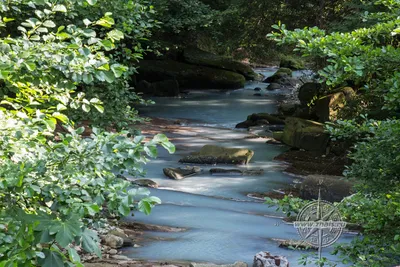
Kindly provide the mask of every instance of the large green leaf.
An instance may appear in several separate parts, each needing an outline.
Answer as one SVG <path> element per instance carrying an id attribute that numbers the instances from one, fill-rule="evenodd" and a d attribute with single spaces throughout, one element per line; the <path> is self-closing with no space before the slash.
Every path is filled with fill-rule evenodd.
<path id="1" fill-rule="evenodd" d="M 85 229 L 82 234 L 82 246 L 84 250 L 90 253 L 94 253 L 99 257 L 101 257 L 101 251 L 98 242 L 100 241 L 97 235 L 97 233 L 92 230 L 85 228 Z"/>
<path id="2" fill-rule="evenodd" d="M 64 267 L 64 263 L 63 256 L 59 253 L 61 252 L 50 250 L 44 250 L 45 257 L 44 260 L 40 260 L 39 263 L 41 263 L 41 266 L 44 267 Z"/>

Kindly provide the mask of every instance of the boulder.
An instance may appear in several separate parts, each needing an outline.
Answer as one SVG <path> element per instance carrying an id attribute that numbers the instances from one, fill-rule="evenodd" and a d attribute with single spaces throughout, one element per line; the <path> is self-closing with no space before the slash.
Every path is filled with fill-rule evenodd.
<path id="1" fill-rule="evenodd" d="M 275 131 L 277 132 L 273 132 L 272 136 L 275 140 L 280 141 L 282 140 L 283 136 L 283 131 Z"/>
<path id="2" fill-rule="evenodd" d="M 190 154 L 190 155 L 185 157 L 180 160 L 181 163 L 210 164 L 246 164 L 250 161 L 254 154 L 254 151 L 248 149 L 238 148 L 228 148 L 212 145 L 204 145 L 199 152 L 195 152 Z"/>
<path id="3" fill-rule="evenodd" d="M 338 112 L 342 109 L 343 109 L 346 103 L 346 98 L 343 92 L 338 92 L 323 97 L 317 100 L 315 106 L 314 110 L 316 115 L 319 119 L 320 122 L 333 121 L 337 119 Z"/>
<path id="4" fill-rule="evenodd" d="M 278 106 L 278 112 L 284 116 L 291 116 L 295 113 L 299 106 L 298 104 L 292 103 L 283 103 Z"/>
<path id="5" fill-rule="evenodd" d="M 340 202 L 344 198 L 352 194 L 352 189 L 353 185 L 350 181 L 346 180 L 342 177 L 335 176 L 321 175 L 310 175 L 303 181 L 300 187 L 300 197 L 307 200 L 313 200 L 318 199 L 318 193 L 320 188 L 321 195 L 321 199 L 331 202 Z"/>
<path id="6" fill-rule="evenodd" d="M 214 169 L 210 169 L 210 173 L 214 175 L 237 175 L 254 176 L 264 175 L 264 170 L 260 169 L 253 170 L 249 170 L 231 169 L 213 168 Z"/>
<path id="7" fill-rule="evenodd" d="M 153 83 L 168 80 L 176 80 L 181 88 L 200 89 L 235 89 L 242 88 L 245 83 L 245 78 L 243 75 L 230 71 L 202 66 L 188 64 L 171 60 L 143 60 L 139 62 L 137 78 L 139 80 L 145 80 Z"/>
<path id="8" fill-rule="evenodd" d="M 291 69 L 283 67 L 279 68 L 277 72 L 274 74 L 287 74 L 288 76 L 292 76 L 293 72 Z"/>
<path id="9" fill-rule="evenodd" d="M 236 125 L 236 128 L 248 128 L 256 126 L 271 125 L 284 125 L 285 123 L 283 119 L 278 116 L 269 114 L 267 113 L 256 113 L 249 116 L 248 116 L 247 120 Z"/>
<path id="10" fill-rule="evenodd" d="M 263 90 L 259 87 L 257 87 L 253 89 L 255 90 L 253 91 L 261 91 Z"/>
<path id="11" fill-rule="evenodd" d="M 166 176 L 172 179 L 179 180 L 192 176 L 201 172 L 201 169 L 198 167 L 192 167 L 188 166 L 184 168 L 164 168 L 163 171 Z"/>
<path id="12" fill-rule="evenodd" d="M 226 70 L 238 73 L 244 76 L 248 80 L 256 80 L 258 76 L 251 67 L 245 64 L 238 62 L 226 57 L 220 56 L 201 50 L 197 48 L 186 48 L 183 53 L 183 57 L 185 62 L 196 65 L 205 66 L 214 68 Z"/>
<path id="13" fill-rule="evenodd" d="M 261 97 L 263 95 L 260 93 L 256 93 L 254 94 L 253 95 L 253 96 L 257 96 Z"/>
<path id="14" fill-rule="evenodd" d="M 282 85 L 278 83 L 270 83 L 268 87 L 267 86 L 267 90 L 271 90 L 269 91 L 280 89 L 282 88 Z"/>
<path id="15" fill-rule="evenodd" d="M 324 125 L 318 122 L 292 117 L 288 117 L 285 122 L 286 122 L 282 138 L 282 142 L 288 145 L 296 148 L 303 149 L 310 151 L 317 151 L 325 154 L 329 140 L 329 134 L 326 133 L 324 129 Z"/>
<path id="16" fill-rule="evenodd" d="M 109 234 L 108 234 L 102 238 L 102 240 L 105 245 L 115 249 L 123 247 L 124 243 L 124 239 L 121 237 L 115 235 Z"/>
<path id="17" fill-rule="evenodd" d="M 283 248 L 292 249 L 294 248 L 298 250 L 318 250 L 318 247 L 317 247 L 310 245 L 304 241 L 302 240 L 277 240 L 279 243 L 279 247 Z"/>
<path id="18" fill-rule="evenodd" d="M 119 229 L 114 229 L 116 230 L 112 230 L 107 234 L 117 236 L 123 238 L 123 247 L 133 246 L 134 244 L 133 240 L 128 237 L 124 232 L 123 230 Z"/>
<path id="19" fill-rule="evenodd" d="M 282 59 L 281 57 L 280 66 L 282 68 L 288 68 L 294 70 L 300 70 L 305 69 L 305 67 L 302 61 L 291 57 L 283 57 Z"/>
<path id="20" fill-rule="evenodd" d="M 320 83 L 316 83 L 310 82 L 302 85 L 299 90 L 298 97 L 302 105 L 306 105 L 312 100 L 316 97 L 317 98 L 319 97 L 322 89 L 322 85 Z"/>
<path id="21" fill-rule="evenodd" d="M 154 188 L 158 188 L 158 183 L 155 182 L 155 181 L 148 179 L 138 179 L 131 182 L 139 186 L 146 187 Z"/>
<path id="22" fill-rule="evenodd" d="M 289 263 L 286 257 L 280 256 L 274 256 L 272 255 L 268 252 L 260 252 L 255 255 L 253 263 L 253 267 L 289 267 Z"/>
<path id="23" fill-rule="evenodd" d="M 269 77 L 264 80 L 263 82 L 273 84 L 279 84 L 281 89 L 282 86 L 289 87 L 294 87 L 300 81 L 297 79 L 292 77 L 292 72 L 290 69 L 286 68 L 280 68 L 276 73 Z M 277 88 L 278 90 L 277 85 L 272 85 L 269 89 L 269 90 L 273 90 L 273 88 Z"/>

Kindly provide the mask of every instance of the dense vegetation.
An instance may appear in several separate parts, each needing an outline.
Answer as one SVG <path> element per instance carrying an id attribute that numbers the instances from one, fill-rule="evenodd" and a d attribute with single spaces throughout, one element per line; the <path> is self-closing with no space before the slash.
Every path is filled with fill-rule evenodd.
<path id="1" fill-rule="evenodd" d="M 149 213 L 154 204 L 161 203 L 157 197 L 149 197 L 149 190 L 131 187 L 129 182 L 119 178 L 119 174 L 141 175 L 143 171 L 141 166 L 158 153 L 156 147 L 159 143 L 173 153 L 174 148 L 163 135 L 157 135 L 150 141 L 144 143 L 144 137 L 138 135 L 131 139 L 128 131 L 108 132 L 100 129 L 108 128 L 127 129 L 128 123 L 138 118 L 130 105 L 131 101 L 138 98 L 129 91 L 129 77 L 134 70 L 131 63 L 140 58 L 142 50 L 138 41 L 154 25 L 150 17 L 151 10 L 140 1 L 105 1 L 101 4 L 94 0 L 82 1 L 31 1 L 1 1 L 0 78 L 0 128 L 0 266 L 66 266 L 83 266 L 74 247 L 79 245 L 86 251 L 100 256 L 99 239 L 94 230 L 107 223 L 107 217 L 126 216 L 134 209 Z M 76 122 L 87 120 L 92 128 L 87 138 L 88 128 L 78 127 Z M 119 19 L 113 20 L 113 12 L 117 13 Z M 125 37 L 129 47 L 122 41 Z"/>
<path id="2" fill-rule="evenodd" d="M 303 55 L 316 64 L 320 80 L 329 89 L 350 85 L 357 90 L 357 98 L 348 106 L 343 120 L 326 126 L 334 138 L 354 141 L 350 156 L 353 162 L 346 172 L 347 177 L 358 179 L 357 193 L 338 204 L 346 220 L 362 226 L 363 238 L 355 239 L 350 245 L 339 245 L 336 252 L 357 266 L 381 266 L 400 262 L 400 211 L 400 122 L 397 118 L 400 110 L 400 56 L 399 49 L 400 1 L 319 0 L 296 1 L 288 0 L 156 0 L 120 0 L 116 1 L 98 0 L 14 0 L 0 2 L 0 231 L 0 266 L 82 266 L 74 246 L 81 246 L 86 251 L 100 255 L 96 230 L 106 224 L 108 217 L 126 216 L 136 209 L 147 213 L 161 200 L 149 196 L 148 190 L 133 187 L 118 174 L 143 175 L 142 165 L 157 154 L 157 144 L 172 152 L 174 148 L 164 135 L 159 134 L 149 141 L 132 130 L 131 123 L 141 119 L 133 107 L 135 103 L 145 101 L 133 91 L 135 67 L 138 60 L 151 50 L 156 54 L 166 48 L 189 46 L 195 44 L 200 48 L 221 54 L 260 61 L 279 58 L 282 51 L 294 49 L 297 55 Z M 303 200 L 287 198 L 279 202 L 286 212 L 297 212 Z M 266 37 L 272 25 L 280 20 L 287 23 L 275 25 L 275 32 Z"/>
<path id="3" fill-rule="evenodd" d="M 326 127 L 336 139 L 353 140 L 354 146 L 349 156 L 354 161 L 346 172 L 346 176 L 360 181 L 356 189 L 356 193 L 342 201 L 338 206 L 348 222 L 361 225 L 363 236 L 352 241 L 351 244 L 338 246 L 336 251 L 342 254 L 347 262 L 353 262 L 353 266 L 389 266 L 400 261 L 399 201 L 400 191 L 399 183 L 400 149 L 399 137 L 400 123 L 397 117 L 400 106 L 399 81 L 399 29 L 400 1 L 375 1 L 375 8 L 380 13 L 363 13 L 365 22 L 371 26 L 361 28 L 365 23 L 356 24 L 359 28 L 346 32 L 329 32 L 315 27 L 292 31 L 287 30 L 284 24 L 274 25 L 277 31 L 269 36 L 281 45 L 295 45 L 295 51 L 322 63 L 318 73 L 321 81 L 330 89 L 350 85 L 358 90 L 358 95 L 350 109 L 346 119 Z M 279 203 L 288 211 L 297 211 L 292 208 L 299 207 L 299 199 L 286 199 Z"/>

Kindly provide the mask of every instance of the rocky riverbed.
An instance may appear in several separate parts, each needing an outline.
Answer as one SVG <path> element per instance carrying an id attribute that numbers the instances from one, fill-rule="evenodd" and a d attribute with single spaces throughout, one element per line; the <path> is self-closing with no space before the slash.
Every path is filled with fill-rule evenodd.
<path id="1" fill-rule="evenodd" d="M 124 222 L 166 226 L 186 231 L 162 231 L 152 228 L 137 230 L 142 234 L 136 238 L 138 246 L 132 246 L 120 249 L 118 253 L 130 259 L 132 266 L 147 262 L 151 265 L 164 264 L 172 264 L 178 266 L 189 266 L 191 262 L 212 262 L 216 264 L 227 264 L 239 261 L 252 265 L 254 255 L 260 251 L 269 251 L 274 255 L 283 255 L 289 260 L 291 266 L 297 266 L 297 260 L 304 252 L 280 247 L 278 240 L 298 240 L 299 238 L 293 226 L 284 222 L 282 214 L 262 203 L 261 199 L 265 196 L 279 198 L 285 194 L 301 195 L 300 188 L 295 186 L 309 174 L 340 174 L 346 161 L 298 148 L 291 149 L 279 140 L 280 132 L 284 129 L 285 118 L 278 117 L 279 127 L 266 120 L 260 124 L 256 123 L 244 129 L 235 129 L 236 125 L 245 120 L 248 115 L 265 113 L 272 114 L 278 113 L 278 105 L 296 92 L 293 87 L 294 79 L 289 79 L 286 85 L 274 90 L 267 90 L 268 84 L 261 82 L 248 82 L 244 88 L 232 91 L 223 90 L 191 91 L 183 97 L 153 98 L 158 104 L 140 108 L 142 115 L 151 117 L 153 121 L 138 125 L 144 134 L 150 136 L 161 132 L 166 134 L 176 145 L 177 151 L 173 156 L 160 149 L 158 159 L 151 161 L 146 167 L 147 173 L 146 180 L 130 177 L 134 181 L 143 185 L 150 185 L 152 194 L 162 198 L 163 204 L 155 208 L 150 216 L 137 213 L 134 217 L 125 218 Z M 251 151 L 251 157 L 239 162 L 244 165 L 226 164 L 230 162 L 209 162 L 218 166 L 199 164 L 204 162 L 183 163 L 181 159 L 201 154 L 205 146 L 211 146 Z M 163 169 L 178 170 L 199 167 L 193 175 L 171 179 L 164 175 Z M 267 77 L 273 75 L 276 69 L 270 68 L 257 71 Z M 335 261 L 328 248 L 323 255 Z M 352 236 L 343 236 L 342 243 L 350 240 Z M 287 82 L 285 74 L 280 75 L 279 79 Z M 299 77 L 301 73 L 295 72 L 293 77 Z M 126 259 L 118 264 L 128 264 Z"/>

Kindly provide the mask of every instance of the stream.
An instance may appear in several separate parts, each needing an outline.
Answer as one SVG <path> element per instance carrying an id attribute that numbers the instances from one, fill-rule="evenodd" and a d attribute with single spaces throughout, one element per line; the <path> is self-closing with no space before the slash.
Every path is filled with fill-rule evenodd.
<path id="1" fill-rule="evenodd" d="M 153 98 L 156 104 L 140 108 L 141 115 L 170 119 L 183 119 L 186 123 L 182 130 L 166 133 L 173 141 L 177 148 L 176 154 L 170 155 L 163 149 L 159 149 L 159 157 L 145 166 L 147 173 L 146 178 L 151 179 L 159 184 L 159 189 L 151 189 L 151 193 L 162 200 L 163 204 L 155 207 L 149 216 L 139 213 L 125 219 L 145 223 L 188 228 L 185 232 L 172 233 L 146 232 L 145 235 L 149 237 L 141 248 L 125 248 L 123 252 L 126 256 L 137 259 L 160 260 L 175 260 L 197 262 L 210 262 L 218 264 L 228 264 L 237 261 L 242 261 L 252 265 L 254 255 L 261 251 L 268 251 L 275 255 L 282 255 L 288 258 L 291 266 L 298 266 L 298 259 L 306 252 L 279 248 L 276 239 L 300 239 L 293 225 L 282 222 L 283 214 L 255 199 L 247 197 L 247 193 L 268 191 L 285 188 L 297 178 L 284 173 L 285 163 L 272 160 L 275 156 L 287 150 L 287 146 L 266 144 L 264 138 L 247 138 L 250 133 L 246 130 L 234 129 L 236 124 L 246 119 L 247 115 L 260 112 L 275 113 L 277 108 L 277 101 L 285 98 L 289 91 L 283 90 L 254 92 L 255 87 L 265 88 L 268 84 L 256 82 L 248 82 L 244 88 L 232 91 L 209 90 L 205 91 L 192 91 L 184 98 Z M 261 176 L 236 176 L 210 175 L 209 170 L 212 166 L 201 166 L 203 170 L 201 174 L 181 180 L 171 180 L 164 176 L 162 169 L 168 167 L 182 167 L 178 160 L 184 156 L 199 149 L 206 144 L 212 144 L 229 147 L 248 148 L 254 150 L 255 154 L 249 165 L 236 167 L 243 169 L 262 169 L 266 172 Z M 256 70 L 267 77 L 273 74 L 277 69 L 270 68 Z M 331 247 L 323 250 L 323 256 L 338 262 L 336 257 L 330 255 Z M 349 242 L 353 236 L 346 234 L 338 242 Z M 217 165 L 222 168 L 231 166 Z M 261 92 L 261 96 L 253 95 Z M 295 74 L 301 76 L 301 71 Z M 160 239 L 154 240 L 154 236 Z"/>

